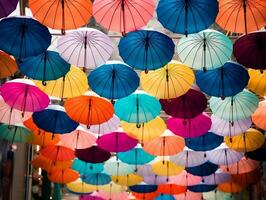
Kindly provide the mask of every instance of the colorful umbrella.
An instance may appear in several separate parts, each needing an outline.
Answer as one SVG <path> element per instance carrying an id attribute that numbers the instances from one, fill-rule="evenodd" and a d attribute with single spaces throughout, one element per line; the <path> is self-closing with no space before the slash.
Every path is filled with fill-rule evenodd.
<path id="1" fill-rule="evenodd" d="M 0 18 L 6 17 L 10 14 L 17 8 L 18 0 L 2 0 L 0 4 L 1 4 L 0 14 Z"/>
<path id="2" fill-rule="evenodd" d="M 80 200 L 105 200 L 102 198 L 97 196 L 91 195 L 87 195 L 83 196 L 85 195 L 81 195 L 79 199 Z"/>
<path id="3" fill-rule="evenodd" d="M 31 79 L 41 80 L 43 85 L 45 85 L 47 81 L 51 80 L 55 80 L 59 78 L 64 76 L 70 69 L 70 64 L 69 64 L 61 58 L 57 52 L 51 51 L 46 51 L 36 56 L 28 57 L 24 59 L 22 59 L 19 63 L 19 68 L 22 73 L 28 77 L 33 78 Z"/>
<path id="4" fill-rule="evenodd" d="M 183 171 L 178 175 L 176 176 L 171 176 L 169 179 L 170 182 L 173 183 L 180 185 L 187 186 L 195 185 L 199 184 L 202 180 L 203 179 L 199 176 L 195 176 L 191 174 L 187 173 L 185 170 Z"/>
<path id="5" fill-rule="evenodd" d="M 7 141 L 11 141 L 12 145 L 15 142 L 24 142 L 24 143 L 28 142 L 32 140 L 32 132 L 28 129 L 24 127 L 20 126 L 11 125 L 1 124 L 0 127 L 0 138 L 7 140 Z"/>
<path id="6" fill-rule="evenodd" d="M 186 66 L 176 61 L 172 61 L 168 63 L 168 64 L 161 68 L 153 71 L 151 71 L 148 73 L 142 72 L 141 75 L 141 85 L 144 90 L 157 98 L 166 99 L 175 98 L 185 94 L 191 87 L 194 82 L 195 79 L 193 71 Z"/>
<path id="7" fill-rule="evenodd" d="M 76 67 L 72 66 L 67 74 L 63 77 L 53 81 L 47 81 L 45 86 L 44 87 L 41 81 L 34 81 L 35 83 L 39 88 L 50 96 L 61 98 L 61 99 L 66 98 L 70 98 L 74 97 L 79 96 L 86 92 L 89 88 L 86 74 L 83 71 Z"/>
<path id="8" fill-rule="evenodd" d="M 60 140 L 60 138 L 58 134 L 52 134 L 48 132 L 42 131 L 33 131 L 33 136 L 32 136 L 33 138 L 31 142 L 29 143 L 36 145 L 41 145 L 39 146 L 44 147 L 48 145 L 54 145 L 58 144 L 58 143 Z"/>
<path id="9" fill-rule="evenodd" d="M 55 183 L 59 183 L 66 184 L 74 181 L 78 179 L 79 178 L 79 174 L 75 171 L 71 169 L 54 169 L 48 173 L 48 176 L 49 180 Z"/>
<path id="10" fill-rule="evenodd" d="M 138 193 L 148 193 L 155 192 L 157 190 L 158 186 L 156 185 L 149 185 L 139 184 L 141 185 L 137 185 L 131 186 L 129 187 L 130 191 Z"/>
<path id="11" fill-rule="evenodd" d="M 247 88 L 252 91 L 258 95 L 262 96 L 266 96 L 266 71 L 260 70 L 249 69 L 248 72 L 250 77 Z"/>
<path id="12" fill-rule="evenodd" d="M 138 1 L 132 0 L 124 1 L 126 0 L 95 0 L 93 4 L 93 15 L 97 22 L 109 30 L 119 32 L 125 35 L 127 32 L 136 30 L 146 25 L 147 23 L 153 16 L 154 9 L 155 5 L 153 0 Z"/>
<path id="13" fill-rule="evenodd" d="M 160 114 L 161 106 L 158 100 L 151 96 L 147 94 L 143 94 L 135 93 L 130 95 L 115 102 L 114 109 L 115 109 L 115 113 L 120 119 L 125 121 L 127 122 L 136 123 L 137 128 L 141 128 L 141 123 L 147 122 L 153 119 L 159 115 Z"/>
<path id="14" fill-rule="evenodd" d="M 132 67 L 137 69 L 142 70 L 146 73 L 150 70 L 155 70 L 160 68 L 170 62 L 174 54 L 174 44 L 171 38 L 166 35 L 156 31 L 150 30 L 138 30 L 140 31 L 131 32 L 121 39 L 118 46 L 120 55 L 125 62 Z"/>
<path id="15" fill-rule="evenodd" d="M 208 132 L 211 127 L 212 123 L 212 121 L 210 117 L 205 113 L 203 113 L 191 119 L 187 119 L 185 122 L 187 122 L 188 123 L 184 123 L 184 120 L 185 119 L 179 118 L 169 118 L 167 121 L 167 127 L 171 132 L 184 138 L 191 138 L 198 137 Z"/>
<path id="16" fill-rule="evenodd" d="M 170 160 L 176 164 L 179 165 L 187 167 L 192 167 L 200 165 L 206 162 L 207 160 L 204 152 L 196 151 L 185 150 L 175 155 L 170 157 Z"/>
<path id="17" fill-rule="evenodd" d="M 256 69 L 262 69 L 260 70 L 266 69 L 265 64 L 266 66 L 266 63 L 265 58 L 266 54 L 264 50 L 264 45 L 266 44 L 265 39 L 266 41 L 266 31 L 260 31 L 262 32 L 257 32 L 251 33 L 245 36 L 240 37 L 234 44 L 234 54 L 236 58 L 237 61 L 246 67 Z M 266 18 L 265 20 L 264 18 L 265 22 L 264 27 L 266 23 Z M 264 2 L 264 3 L 266 7 L 266 2 Z M 266 17 L 266 13 L 265 16 Z"/>
<path id="18" fill-rule="evenodd" d="M 182 194 L 174 195 L 175 199 L 176 200 L 202 200 L 202 195 L 203 194 L 199 193 L 192 192 L 188 190 L 188 191 Z"/>
<path id="19" fill-rule="evenodd" d="M 220 199 L 229 200 L 233 200 L 234 198 L 231 194 L 222 192 L 218 190 L 216 190 L 212 191 L 203 193 L 203 196 L 204 200 L 216 200 Z"/>
<path id="20" fill-rule="evenodd" d="M 92 147 L 84 149 L 77 149 L 75 150 L 76 156 L 79 159 L 86 162 L 95 163 L 101 163 L 107 160 L 111 157 L 111 154 L 108 152 L 104 150 L 103 150 L 97 146 L 92 146 Z"/>
<path id="21" fill-rule="evenodd" d="M 172 195 L 164 194 L 160 194 L 153 200 L 175 200 L 174 196 Z"/>
<path id="22" fill-rule="evenodd" d="M 126 164 L 118 160 L 114 157 L 113 157 L 107 161 L 104 166 L 104 172 L 110 175 L 121 176 L 129 174 L 134 173 L 135 169 L 135 167 L 131 165 Z"/>
<path id="23" fill-rule="evenodd" d="M 187 188 L 187 187 L 174 184 L 162 184 L 158 186 L 157 192 L 159 193 L 171 195 L 178 194 L 186 192 Z"/>
<path id="24" fill-rule="evenodd" d="M 217 97 L 212 97 L 209 102 L 210 104 L 210 109 L 212 110 L 213 114 L 224 120 L 230 121 L 233 126 L 233 121 L 245 119 L 251 116 L 251 114 L 255 111 L 258 106 L 259 101 L 257 96 L 254 94 L 246 90 L 243 90 L 243 91 L 232 97 L 227 97 L 223 100 Z"/>
<path id="25" fill-rule="evenodd" d="M 216 22 L 219 26 L 228 31 L 238 33 L 246 33 L 257 30 L 265 26 L 266 22 L 266 5 L 265 1 L 261 0 L 247 0 L 243 1 L 233 0 L 222 0 L 220 1 L 219 2 L 219 11 L 218 15 L 216 19 Z"/>
<path id="26" fill-rule="evenodd" d="M 138 184 L 142 182 L 143 181 L 143 177 L 135 174 L 126 174 L 128 175 L 118 176 L 112 176 L 112 178 L 113 182 L 114 182 L 119 185 L 124 186 L 130 186 Z"/>
<path id="27" fill-rule="evenodd" d="M 137 166 L 137 172 L 135 172 L 139 175 L 144 176 L 142 177 L 150 176 L 154 176 L 153 169 L 152 171 L 152 166 L 149 164 L 145 164 L 147 165 L 141 165 Z"/>
<path id="28" fill-rule="evenodd" d="M 97 192 L 97 195 L 104 199 L 119 200 L 128 200 L 130 198 L 128 193 L 123 191 L 119 192 L 120 193 L 106 192 L 101 191 Z M 100 189 L 102 187 L 101 185 Z"/>
<path id="29" fill-rule="evenodd" d="M 152 164 L 152 170 L 155 174 L 160 176 L 164 176 L 168 177 L 168 181 L 169 180 L 169 176 L 174 176 L 180 174 L 184 169 L 184 167 L 183 166 L 179 166 L 174 163 L 170 161 L 159 161 Z"/>
<path id="30" fill-rule="evenodd" d="M 196 1 L 191 2 L 186 0 L 178 0 L 180 1 L 172 0 L 161 0 L 158 5 L 157 10 L 157 14 L 159 22 L 166 28 L 175 33 L 188 34 L 198 32 L 207 28 L 214 23 L 216 16 L 218 12 L 218 2 L 215 0 L 208 1 L 204 0 Z"/>
<path id="31" fill-rule="evenodd" d="M 233 181 L 228 181 L 230 182 L 223 183 L 218 185 L 218 189 L 223 192 L 228 193 L 238 193 L 244 190 L 245 188 L 245 186 L 241 184 L 237 183 Z"/>
<path id="32" fill-rule="evenodd" d="M 202 70 L 204 71 L 219 68 L 225 64 L 231 57 L 233 49 L 233 46 L 231 41 L 228 37 L 221 33 L 214 30 L 208 29 L 198 33 L 192 34 L 186 37 L 182 37 L 179 41 L 177 47 L 177 52 L 179 57 L 181 61 L 194 69 L 198 70 Z"/>
<path id="33" fill-rule="evenodd" d="M 80 28 L 69 33 L 64 36 L 60 37 L 58 41 L 57 49 L 61 57 L 71 64 L 79 67 L 83 67 L 83 72 L 87 68 L 94 68 L 100 65 L 105 63 L 110 57 L 113 51 L 114 47 L 111 39 L 106 35 L 100 31 L 92 28 Z"/>
<path id="34" fill-rule="evenodd" d="M 143 182 L 147 183 L 145 184 L 150 184 L 159 185 L 169 183 L 169 180 L 171 177 L 170 178 L 166 176 L 159 176 L 156 174 L 155 174 L 151 176 L 150 175 L 142 177 L 144 178 L 144 181 Z"/>
<path id="35" fill-rule="evenodd" d="M 244 185 L 250 185 L 257 184 L 260 180 L 263 174 L 260 170 L 259 168 L 256 169 L 247 173 L 237 174 L 232 175 L 232 180 L 237 183 Z"/>
<path id="36" fill-rule="evenodd" d="M 248 158 L 259 161 L 266 161 L 266 143 L 264 142 L 263 146 L 262 146 L 259 148 L 253 151 L 248 152 L 244 155 Z"/>
<path id="37" fill-rule="evenodd" d="M 62 0 L 64 1 L 57 0 L 53 1 L 37 0 L 29 0 L 29 7 L 34 17 L 43 24 L 53 29 L 57 29 L 61 30 L 64 35 L 65 30 L 71 29 L 75 29 L 82 26 L 86 25 L 92 15 L 92 4 L 90 1 L 82 0 L 77 2 L 75 1 Z"/>
<path id="38" fill-rule="evenodd" d="M 212 191 L 216 189 L 217 185 L 200 184 L 199 184 L 198 185 L 192 186 L 188 186 L 188 190 L 194 192 L 202 193 L 204 192 L 208 192 Z"/>
<path id="39" fill-rule="evenodd" d="M 108 175 L 104 173 L 92 173 L 90 174 L 86 174 L 84 178 L 82 179 L 85 183 L 98 186 L 100 185 L 104 185 L 110 183 L 111 181 L 111 177 Z"/>
<path id="40" fill-rule="evenodd" d="M 0 79 L 6 78 L 15 74 L 15 73 L 18 69 L 15 59 L 11 57 L 11 56 L 6 53 L 2 51 L 0 51 Z M 0 16 L 1 14 L 1 9 L 0 11 Z M 14 0 L 16 1 L 18 0 Z"/>
<path id="41" fill-rule="evenodd" d="M 202 182 L 205 184 L 214 185 L 223 183 L 231 180 L 231 175 L 227 173 L 220 172 L 216 172 L 212 174 L 207 176 L 203 176 L 202 178 Z"/>
<path id="42" fill-rule="evenodd" d="M 218 165 L 216 165 L 208 161 L 201 165 L 193 167 L 190 167 L 186 168 L 186 171 L 191 174 L 193 175 L 200 176 L 207 176 L 212 174 L 218 169 Z"/>
<path id="43" fill-rule="evenodd" d="M 205 92 L 206 94 L 210 96 L 214 96 L 223 98 L 236 95 L 236 94 L 240 92 L 246 87 L 248 83 L 249 77 L 247 70 L 243 68 L 240 64 L 231 61 L 227 61 L 224 65 L 219 68 L 212 70 L 207 71 L 209 72 L 198 71 L 196 74 L 197 85 L 200 87 L 201 91 Z M 239 76 L 243 77 L 239 80 L 238 78 Z"/>
<path id="44" fill-rule="evenodd" d="M 265 113 L 266 105 L 266 101 L 263 101 L 259 103 L 259 107 L 257 109 L 253 114 L 252 116 L 252 120 L 256 126 L 264 130 L 266 130 L 266 124 L 265 120 L 266 112 Z"/>
<path id="45" fill-rule="evenodd" d="M 172 99 L 168 100 L 164 99 L 161 99 L 160 102 L 164 111 L 168 114 L 172 116 L 177 118 L 188 119 L 193 118 L 197 116 L 203 112 L 206 109 L 207 105 L 207 100 L 204 94 L 199 91 L 193 90 L 195 89 L 189 89 L 187 93 L 177 98 Z"/>
<path id="46" fill-rule="evenodd" d="M 99 173 L 103 171 L 103 164 L 99 163 L 88 163 L 78 159 L 75 159 L 71 167 L 73 169 L 78 172 L 82 176 L 88 174 L 95 173 Z"/>
<path id="47" fill-rule="evenodd" d="M 158 194 L 155 190 L 154 192 L 146 193 L 141 193 L 131 192 L 132 196 L 136 198 L 138 200 L 142 199 L 145 200 L 152 200 L 158 196 Z"/>
<path id="48" fill-rule="evenodd" d="M 49 145 L 44 148 L 40 150 L 40 154 L 49 159 L 55 162 L 58 161 L 66 161 L 73 160 L 75 157 L 75 155 L 73 150 L 63 146 L 55 145 Z"/>
<path id="49" fill-rule="evenodd" d="M 48 28 L 42 25 L 37 21 L 31 18 L 27 17 L 9 17 L 1 20 L 0 24 L 0 28 L 5 34 L 0 35 L 0 49 L 4 51 L 9 54 L 10 54 L 19 59 L 31 56 L 35 56 L 45 51 L 51 43 L 51 36 L 49 32 Z M 5 33 L 13 33 L 11 34 L 7 34 Z"/>
<path id="50" fill-rule="evenodd" d="M 123 186 L 115 184 L 116 183 L 112 182 L 111 183 L 104 185 L 103 185 L 99 187 L 99 192 L 102 193 L 107 193 L 105 194 L 109 193 L 110 194 L 118 195 L 126 190 L 127 188 Z M 114 195 L 110 195 L 112 196 Z"/>
<path id="51" fill-rule="evenodd" d="M 50 102 L 49 98 L 46 94 L 36 87 L 32 81 L 25 79 L 14 79 L 16 80 L 9 81 L 3 84 L 0 89 L 1 95 L 6 103 L 11 107 L 19 110 L 22 111 L 22 116 L 25 111 L 32 112 L 40 111 L 46 108 Z"/>
<path id="52" fill-rule="evenodd" d="M 119 99 L 127 96 L 134 92 L 138 87 L 139 85 L 139 78 L 136 72 L 131 68 L 127 65 L 119 61 L 108 61 L 107 63 L 95 69 L 89 74 L 88 78 L 91 89 L 101 96 L 112 100 L 113 101 L 115 99 Z"/>
<path id="53" fill-rule="evenodd" d="M 97 187 L 94 185 L 90 185 L 83 182 L 79 179 L 76 180 L 76 181 L 69 183 L 66 185 L 68 190 L 71 192 L 77 193 L 80 194 L 89 194 L 97 190 Z"/>

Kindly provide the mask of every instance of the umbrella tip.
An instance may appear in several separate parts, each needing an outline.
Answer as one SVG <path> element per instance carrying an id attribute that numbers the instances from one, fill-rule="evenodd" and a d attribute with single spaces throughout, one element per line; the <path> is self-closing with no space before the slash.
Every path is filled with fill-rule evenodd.
<path id="1" fill-rule="evenodd" d="M 141 124 L 137 123 L 136 126 L 137 128 L 141 128 Z"/>
<path id="2" fill-rule="evenodd" d="M 229 141 L 230 139 L 230 143 L 234 142 L 232 141 L 232 137 L 230 137 Z"/>
<path id="3" fill-rule="evenodd" d="M 112 98 L 111 101 L 111 102 L 113 106 L 115 102 Z"/>
<path id="4" fill-rule="evenodd" d="M 46 86 L 47 85 L 46 81 L 43 80 L 42 83 L 43 86 Z"/>
<path id="5" fill-rule="evenodd" d="M 206 67 L 203 67 L 203 72 L 207 72 L 207 71 Z"/>
<path id="6" fill-rule="evenodd" d="M 225 100 L 225 96 L 221 96 L 221 99 L 224 100 Z"/>
<path id="7" fill-rule="evenodd" d="M 149 71 L 146 69 L 145 70 L 145 74 L 148 74 Z"/>

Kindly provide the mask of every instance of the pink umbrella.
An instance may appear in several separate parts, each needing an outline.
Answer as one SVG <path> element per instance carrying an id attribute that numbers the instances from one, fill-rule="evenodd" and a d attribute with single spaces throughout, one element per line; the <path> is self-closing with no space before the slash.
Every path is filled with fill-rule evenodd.
<path id="1" fill-rule="evenodd" d="M 211 127 L 212 122 L 209 116 L 205 113 L 203 113 L 191 119 L 187 119 L 184 124 L 184 119 L 178 118 L 169 118 L 167 121 L 167 128 L 173 132 L 175 134 L 185 138 L 192 138 L 200 136 L 208 132 L 208 131 Z"/>
<path id="2" fill-rule="evenodd" d="M 176 164 L 179 165 L 188 167 L 192 167 L 200 165 L 206 162 L 207 161 L 206 156 L 204 152 L 198 151 L 185 150 L 175 155 L 170 157 L 170 160 Z"/>
<path id="3" fill-rule="evenodd" d="M 99 191 L 98 193 L 97 191 L 97 196 L 98 196 L 104 199 L 109 200 L 128 200 L 129 198 L 129 194 L 127 192 L 123 192 L 117 193 L 107 192 Z"/>
<path id="4" fill-rule="evenodd" d="M 139 141 L 130 137 L 125 133 L 121 132 L 113 132 L 102 136 L 98 138 L 97 143 L 100 148 L 107 151 L 112 152 L 124 152 L 129 150 L 133 148 L 137 145 L 138 142 Z"/>
<path id="5" fill-rule="evenodd" d="M 202 180 L 203 179 L 199 176 L 197 176 L 187 173 L 185 170 L 182 172 L 177 176 L 173 176 L 169 177 L 169 181 L 172 183 L 177 183 L 175 184 L 186 186 L 190 186 L 199 184 Z"/>
<path id="6" fill-rule="evenodd" d="M 144 176 L 143 179 L 144 177 L 144 182 L 151 185 L 157 185 L 169 183 L 169 177 L 165 176 L 151 175 L 153 176 Z"/>
<path id="7" fill-rule="evenodd" d="M 30 112 L 34 112 L 43 110 L 49 105 L 50 101 L 48 95 L 43 92 L 37 87 L 34 84 L 31 80 L 23 79 L 16 79 L 11 81 L 10 81 L 3 84 L 0 89 L 1 94 L 5 102 L 6 103 L 11 107 L 19 110 L 23 112 L 22 115 L 26 115 L 23 113 L 26 111 Z"/>
<path id="8" fill-rule="evenodd" d="M 186 191 L 188 192 L 182 194 L 174 195 L 175 200 L 202 200 L 202 195 L 201 193 L 197 193 L 189 191 Z"/>
<path id="9" fill-rule="evenodd" d="M 230 181 L 231 179 L 231 175 L 227 173 L 219 172 L 217 172 L 208 176 L 203 176 L 202 178 L 202 182 L 205 184 L 210 185 L 214 185 Z"/>
<path id="10" fill-rule="evenodd" d="M 81 195 L 79 199 L 80 200 L 105 200 L 103 198 L 93 195 Z"/>

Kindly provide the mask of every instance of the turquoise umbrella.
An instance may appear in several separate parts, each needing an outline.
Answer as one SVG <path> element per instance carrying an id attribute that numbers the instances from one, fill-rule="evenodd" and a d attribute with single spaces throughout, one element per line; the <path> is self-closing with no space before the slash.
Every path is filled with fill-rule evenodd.
<path id="1" fill-rule="evenodd" d="M 32 138 L 32 132 L 28 129 L 24 127 L 20 126 L 10 125 L 3 124 L 1 125 L 0 126 L 0 138 L 13 142 L 25 142 L 23 143 L 29 142 Z"/>
<path id="2" fill-rule="evenodd" d="M 102 172 L 104 167 L 103 168 L 103 164 L 99 163 L 91 163 L 85 162 L 81 160 L 77 159 L 75 159 L 72 165 L 72 169 L 73 169 L 79 172 L 80 175 L 84 175 L 94 173 L 98 173 Z"/>
<path id="3" fill-rule="evenodd" d="M 100 185 L 105 185 L 111 182 L 112 180 L 110 176 L 104 173 L 95 173 L 91 174 L 88 174 L 84 176 L 83 181 L 88 184 L 99 186 Z"/>
<path id="4" fill-rule="evenodd" d="M 115 113 L 121 120 L 132 123 L 136 123 L 138 128 L 142 127 L 141 126 L 141 123 L 147 122 L 155 118 L 159 115 L 161 110 L 161 106 L 158 100 L 155 98 L 147 94 L 143 93 L 136 93 L 129 95 L 130 96 L 118 100 L 114 105 Z"/>
<path id="5" fill-rule="evenodd" d="M 175 200 L 174 196 L 173 195 L 165 194 L 161 194 L 154 199 L 155 200 Z"/>

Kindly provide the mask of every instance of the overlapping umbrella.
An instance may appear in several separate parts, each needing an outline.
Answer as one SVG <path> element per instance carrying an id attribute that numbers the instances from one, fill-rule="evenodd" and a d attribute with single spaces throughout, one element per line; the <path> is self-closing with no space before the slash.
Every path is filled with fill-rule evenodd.
<path id="1" fill-rule="evenodd" d="M 258 127 L 264 130 L 266 130 L 266 124 L 264 119 L 266 114 L 265 110 L 266 106 L 266 101 L 263 101 L 259 103 L 259 107 L 257 109 L 253 114 L 252 116 L 252 120 L 255 124 Z"/>
<path id="2" fill-rule="evenodd" d="M 264 96 L 266 95 L 266 86 L 265 88 L 266 82 L 266 71 L 250 69 L 248 71 L 250 78 L 248 83 L 247 88 L 257 94 L 257 95 Z"/>
<path id="3" fill-rule="evenodd" d="M 11 142 L 11 143 L 18 142 L 25 142 L 23 143 L 30 142 L 32 139 L 32 134 L 30 130 L 22 126 L 18 126 L 12 125 L 1 124 L 0 127 L 0 138 L 4 139 Z"/>
<path id="4" fill-rule="evenodd" d="M 170 157 L 170 160 L 176 164 L 179 165 L 187 167 L 192 167 L 200 165 L 206 162 L 207 161 L 206 156 L 204 153 L 205 152 L 195 151 L 185 150 L 175 155 Z"/>
<path id="5" fill-rule="evenodd" d="M 0 51 L 0 67 L 1 65 L 0 73 L 0 77 L 1 79 L 4 78 L 14 75 L 15 73 L 18 69 L 15 59 L 14 59 L 9 55 L 6 53 L 2 51 Z M 1 10 L 0 12 L 1 14 Z"/>
<path id="6" fill-rule="evenodd" d="M 83 161 L 93 163 L 101 163 L 107 160 L 111 157 L 111 154 L 108 152 L 104 150 L 103 150 L 97 146 L 92 146 L 92 147 L 84 149 L 76 149 L 75 153 L 77 158 Z"/>

